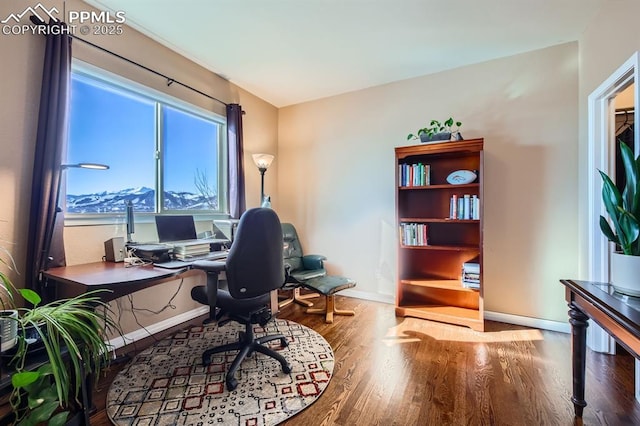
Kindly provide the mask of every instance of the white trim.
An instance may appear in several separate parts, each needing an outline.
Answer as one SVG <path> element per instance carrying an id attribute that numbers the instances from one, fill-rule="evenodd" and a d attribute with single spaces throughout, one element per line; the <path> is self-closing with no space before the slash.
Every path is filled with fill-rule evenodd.
<path id="1" fill-rule="evenodd" d="M 634 105 L 638 106 L 640 79 L 640 51 L 635 53 L 598 87 L 588 96 L 588 140 L 587 153 L 588 157 L 587 170 L 588 223 L 587 254 L 588 275 L 586 279 L 590 281 L 609 282 L 609 260 L 611 245 L 601 231 L 599 225 L 599 216 L 608 216 L 599 195 L 601 191 L 601 178 L 598 169 L 610 175 L 614 169 L 615 159 L 615 129 L 611 124 L 611 120 L 614 115 L 612 99 L 627 86 L 632 82 L 636 82 L 634 95 Z M 607 353 L 615 353 L 615 342 L 603 329 L 596 324 L 592 324 L 587 330 L 587 345 L 595 351 Z M 635 107 L 634 116 L 635 123 L 640 118 L 640 111 Z M 639 140 L 640 128 L 635 126 L 635 140 Z"/>
<path id="2" fill-rule="evenodd" d="M 133 331 L 122 336 L 117 337 L 108 341 L 107 345 L 113 350 L 117 349 L 136 342 L 152 335 L 203 315 L 208 314 L 209 310 L 209 306 L 202 306 L 167 319 L 150 325 L 150 326 Z"/>
<path id="3" fill-rule="evenodd" d="M 485 319 L 488 320 L 529 327 L 539 329 L 565 333 L 570 333 L 570 326 L 568 322 L 561 322 L 529 317 L 522 316 L 489 311 L 485 311 L 484 314 Z"/>
<path id="4" fill-rule="evenodd" d="M 372 301 L 378 302 L 395 305 L 395 296 L 376 293 L 365 292 L 351 289 L 346 290 L 342 291 L 338 294 L 343 296 Z"/>
<path id="5" fill-rule="evenodd" d="M 640 360 L 636 359 L 634 364 L 635 366 L 635 397 L 638 402 L 640 402 L 640 380 L 637 379 L 640 377 Z"/>

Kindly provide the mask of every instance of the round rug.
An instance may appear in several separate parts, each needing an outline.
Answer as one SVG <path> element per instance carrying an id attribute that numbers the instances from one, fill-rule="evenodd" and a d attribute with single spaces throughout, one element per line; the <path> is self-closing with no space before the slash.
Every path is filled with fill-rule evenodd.
<path id="1" fill-rule="evenodd" d="M 276 318 L 264 327 L 254 326 L 255 336 L 281 333 L 287 337 L 289 345 L 282 349 L 278 340 L 271 342 L 271 348 L 280 352 L 292 366 L 292 373 L 284 374 L 278 361 L 257 352 L 242 363 L 236 374 L 239 386 L 229 393 L 225 385 L 225 374 L 238 351 L 212 355 L 212 364 L 203 368 L 201 356 L 205 349 L 236 341 L 244 326 L 232 321 L 219 328 L 216 324 L 194 327 L 162 340 L 137 355 L 115 378 L 108 391 L 106 405 L 109 418 L 116 425 L 263 425 L 276 425 L 314 403 L 327 386 L 332 375 L 334 363 L 333 351 L 327 341 L 316 332 L 300 324 Z"/>

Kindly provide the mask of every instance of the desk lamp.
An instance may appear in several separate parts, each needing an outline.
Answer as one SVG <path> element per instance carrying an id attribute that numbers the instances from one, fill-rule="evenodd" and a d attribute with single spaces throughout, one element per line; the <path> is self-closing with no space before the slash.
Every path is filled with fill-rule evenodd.
<path id="1" fill-rule="evenodd" d="M 56 208 L 54 212 L 52 225 L 48 231 L 45 240 L 44 265 L 44 269 L 47 270 L 49 266 L 50 259 L 50 252 L 55 225 L 58 211 L 61 211 L 59 204 L 59 200 L 62 178 L 62 173 L 66 170 L 72 168 L 77 168 L 97 170 L 105 170 L 110 169 L 108 165 L 93 163 L 79 163 L 75 164 L 64 164 L 60 165 L 57 187 L 55 194 L 55 202 Z"/>
<path id="2" fill-rule="evenodd" d="M 255 164 L 258 168 L 261 174 L 261 194 L 259 206 L 263 204 L 264 198 L 264 177 L 265 173 L 271 164 L 274 159 L 274 155 L 268 154 L 253 154 L 252 156 Z"/>

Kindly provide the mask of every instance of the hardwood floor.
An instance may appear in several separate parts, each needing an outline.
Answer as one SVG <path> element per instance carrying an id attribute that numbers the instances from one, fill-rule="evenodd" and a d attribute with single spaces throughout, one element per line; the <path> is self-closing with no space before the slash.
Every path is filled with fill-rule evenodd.
<path id="1" fill-rule="evenodd" d="M 336 303 L 340 308 L 356 310 L 355 317 L 336 317 L 334 324 L 325 324 L 322 316 L 305 314 L 303 308 L 294 304 L 285 307 L 278 316 L 306 325 L 324 336 L 333 348 L 336 359 L 332 381 L 317 402 L 282 424 L 286 426 L 299 425 L 558 425 L 584 424 L 579 421 L 574 422 L 571 389 L 570 337 L 566 334 L 539 330 L 488 321 L 484 334 L 466 328 L 410 318 L 395 318 L 393 305 L 337 296 Z M 589 352 L 587 361 L 586 406 L 583 421 L 585 425 L 640 425 L 640 404 L 634 400 L 634 365 L 632 356 L 623 353 L 615 357 Z M 100 382 L 94 395 L 94 402 L 98 410 L 91 418 L 91 425 L 111 425 L 104 410 L 106 392 L 119 367 L 114 365 Z M 151 338 L 137 344 L 137 350 L 154 343 Z M 321 299 L 312 299 L 321 307 Z M 176 330 L 161 333 L 165 335 Z"/>

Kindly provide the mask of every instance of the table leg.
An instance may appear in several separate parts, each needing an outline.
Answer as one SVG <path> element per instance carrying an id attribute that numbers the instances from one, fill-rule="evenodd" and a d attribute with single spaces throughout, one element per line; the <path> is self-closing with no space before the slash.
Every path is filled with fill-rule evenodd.
<path id="1" fill-rule="evenodd" d="M 569 303 L 569 323 L 571 324 L 572 336 L 571 346 L 572 350 L 573 388 L 573 395 L 571 399 L 574 405 L 575 416 L 581 418 L 584 408 L 587 404 L 584 398 L 585 390 L 586 345 L 586 330 L 588 326 L 588 317 L 577 307 L 573 303 Z"/>

